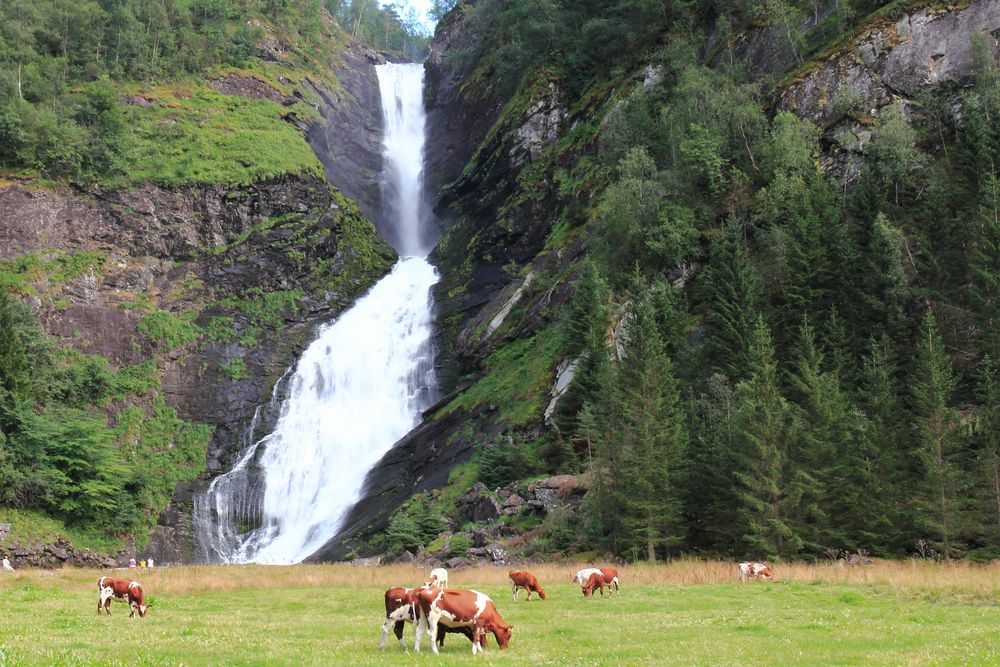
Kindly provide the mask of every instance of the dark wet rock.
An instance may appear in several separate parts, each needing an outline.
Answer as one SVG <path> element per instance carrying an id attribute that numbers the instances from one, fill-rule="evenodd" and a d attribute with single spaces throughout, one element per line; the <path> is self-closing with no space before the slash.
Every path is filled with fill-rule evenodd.
<path id="1" fill-rule="evenodd" d="M 341 54 L 342 65 L 335 70 L 341 87 L 333 91 L 321 84 L 308 79 L 304 82 L 320 99 L 319 111 L 324 121 L 312 126 L 306 136 L 323 165 L 328 180 L 349 198 L 357 202 L 367 217 L 375 222 L 382 232 L 386 230 L 381 214 L 379 178 L 382 166 L 381 134 L 382 130 L 381 100 L 375 65 L 387 62 L 381 54 L 361 44 L 353 43 Z"/>
<path id="2" fill-rule="evenodd" d="M 503 506 L 505 508 L 516 508 L 526 503 L 526 500 L 522 497 L 516 494 L 513 494 L 504 501 Z"/>
<path id="3" fill-rule="evenodd" d="M 60 568 L 66 565 L 95 568 L 114 568 L 127 562 L 130 552 L 124 550 L 116 556 L 103 555 L 86 549 L 76 549 L 66 538 L 57 538 L 53 543 L 22 544 L 18 543 L 5 545 L 4 552 L 8 554 L 14 569 L 29 568 L 43 568 L 47 569 Z"/>
<path id="4" fill-rule="evenodd" d="M 230 73 L 209 81 L 212 89 L 220 93 L 230 95 L 237 95 L 252 99 L 265 99 L 284 104 L 294 103 L 295 99 L 286 96 L 266 82 L 254 76 L 234 73 Z"/>

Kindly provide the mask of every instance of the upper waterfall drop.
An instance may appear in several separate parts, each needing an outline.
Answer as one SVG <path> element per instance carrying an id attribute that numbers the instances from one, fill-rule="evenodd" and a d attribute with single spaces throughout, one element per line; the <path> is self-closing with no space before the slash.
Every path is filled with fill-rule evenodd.
<path id="1" fill-rule="evenodd" d="M 385 123 L 384 138 L 383 201 L 385 234 L 402 257 L 390 273 L 335 321 L 322 327 L 295 367 L 273 432 L 243 448 L 231 471 L 214 478 L 207 491 L 194 497 L 195 532 L 204 560 L 227 562 L 295 563 L 302 561 L 335 535 L 344 515 L 359 498 L 367 472 L 397 441 L 419 424 L 421 413 L 435 401 L 432 288 L 439 278 L 436 269 L 424 259 L 435 240 L 422 189 L 424 113 L 422 97 L 423 66 L 390 64 L 377 67 Z"/>
<path id="2" fill-rule="evenodd" d="M 433 247 L 437 239 L 431 224 L 428 208 L 424 199 L 423 178 L 425 132 L 425 114 L 423 102 L 423 85 L 424 67 L 419 64 L 400 64 L 388 63 L 376 67 L 380 90 L 384 124 L 382 189 L 386 240 L 403 256 L 425 257 Z"/>

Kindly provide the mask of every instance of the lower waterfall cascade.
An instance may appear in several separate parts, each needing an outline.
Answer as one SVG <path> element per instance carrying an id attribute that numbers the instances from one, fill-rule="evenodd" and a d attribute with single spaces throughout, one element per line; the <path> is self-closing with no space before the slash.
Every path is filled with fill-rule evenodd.
<path id="1" fill-rule="evenodd" d="M 205 492 L 194 496 L 194 527 L 200 558 L 207 562 L 288 564 L 302 561 L 335 535 L 342 518 L 359 498 L 367 472 L 397 441 L 419 424 L 421 413 L 435 401 L 432 288 L 438 281 L 438 272 L 424 257 L 434 242 L 421 187 L 424 135 L 422 64 L 389 64 L 376 67 L 382 94 L 384 140 L 383 196 L 388 240 L 402 256 L 391 272 L 336 320 L 320 328 L 315 340 L 306 348 L 285 385 L 285 397 L 273 432 L 253 442 L 253 434 L 259 423 L 259 411 L 248 428 L 231 470 L 213 479 Z M 271 402 L 279 400 L 277 386 Z"/>

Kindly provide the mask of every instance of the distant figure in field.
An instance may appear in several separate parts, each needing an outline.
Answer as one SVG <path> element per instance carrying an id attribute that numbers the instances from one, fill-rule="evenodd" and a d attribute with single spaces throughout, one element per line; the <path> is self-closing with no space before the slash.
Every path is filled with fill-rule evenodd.
<path id="1" fill-rule="evenodd" d="M 131 619 L 138 610 L 141 619 L 145 617 L 147 609 L 142 588 L 138 582 L 108 577 L 101 577 L 98 581 L 99 600 L 98 611 L 100 615 L 102 607 L 108 616 L 110 613 L 111 599 L 127 602 L 131 610 L 130 617 Z"/>
<path id="2" fill-rule="evenodd" d="M 545 592 L 540 585 L 535 575 L 528 571 L 512 570 L 508 574 L 510 582 L 511 580 L 513 600 L 517 602 L 519 590 L 523 588 L 527 591 L 527 600 L 529 600 L 533 591 L 544 601 L 547 597 Z"/>
<path id="3" fill-rule="evenodd" d="M 443 589 L 448 587 L 448 571 L 444 568 L 434 568 L 431 572 L 428 581 L 423 585 L 429 587 Z"/>
<path id="4" fill-rule="evenodd" d="M 128 564 L 128 568 L 131 569 L 137 569 L 138 567 L 135 558 L 130 558 Z"/>
<path id="5" fill-rule="evenodd" d="M 147 562 L 147 567 L 152 568 L 154 567 L 154 562 L 153 558 L 149 558 Z"/>
<path id="6" fill-rule="evenodd" d="M 762 579 L 769 580 L 774 576 L 768 564 L 760 562 L 754 562 L 743 562 L 738 565 L 739 575 L 739 581 L 743 582 L 749 579 Z"/>
<path id="7" fill-rule="evenodd" d="M 15 571 L 10 562 L 9 558 L 5 556 L 2 560 L 2 570 L 6 572 L 13 572 Z"/>

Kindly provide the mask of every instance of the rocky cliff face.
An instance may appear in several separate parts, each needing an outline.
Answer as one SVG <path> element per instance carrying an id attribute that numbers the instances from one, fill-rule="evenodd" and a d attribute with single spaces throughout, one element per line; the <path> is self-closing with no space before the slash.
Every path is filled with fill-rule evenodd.
<path id="1" fill-rule="evenodd" d="M 149 185 L 133 191 L 45 189 L 15 185 L 0 189 L 1 260 L 29 255 L 85 257 L 90 263 L 81 274 L 63 282 L 44 275 L 33 279 L 28 300 L 45 330 L 69 347 L 108 358 L 113 368 L 153 360 L 161 376 L 160 395 L 186 419 L 217 427 L 208 449 L 207 473 L 219 473 L 229 461 L 240 432 L 319 323 L 333 317 L 388 268 L 393 256 L 355 206 L 318 177 L 303 175 L 236 188 L 206 187 L 171 190 Z M 180 489 L 146 555 L 167 563 L 188 555 L 186 505 L 191 489 Z M 190 321 L 192 335 L 177 340 L 152 338 L 141 324 L 153 314 Z M 137 400 L 148 408 L 155 397 L 151 394 Z"/>
<path id="2" fill-rule="evenodd" d="M 881 109 L 899 102 L 907 112 L 918 110 L 916 99 L 922 89 L 932 86 L 958 88 L 970 83 L 976 68 L 971 36 L 980 34 L 995 55 L 1000 54 L 1000 1 L 981 0 L 965 5 L 923 7 L 894 20 L 884 19 L 865 27 L 850 46 L 802 74 L 782 93 L 778 106 L 793 112 L 822 128 L 829 147 L 825 159 L 826 169 L 853 179 L 860 168 L 860 155 L 871 136 L 870 125 Z"/>
<path id="3" fill-rule="evenodd" d="M 379 175 L 382 170 L 381 135 L 382 124 L 380 91 L 374 66 L 387 62 L 381 54 L 360 44 L 351 44 L 342 54 L 341 65 L 334 71 L 340 85 L 334 90 L 321 84 L 307 81 L 307 85 L 319 96 L 322 121 L 309 128 L 307 138 L 323 165 L 328 180 L 349 198 L 357 202 L 366 216 L 381 226 Z"/>

